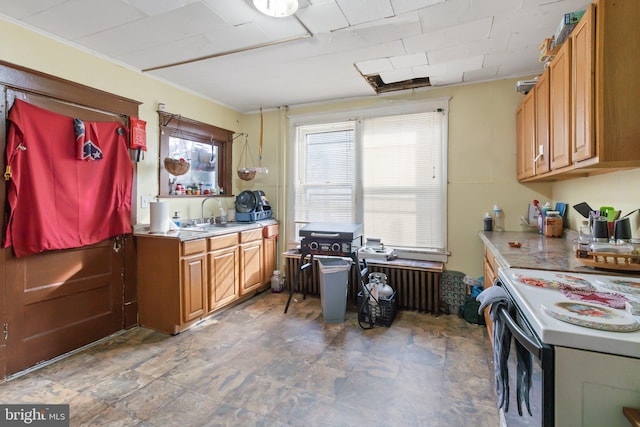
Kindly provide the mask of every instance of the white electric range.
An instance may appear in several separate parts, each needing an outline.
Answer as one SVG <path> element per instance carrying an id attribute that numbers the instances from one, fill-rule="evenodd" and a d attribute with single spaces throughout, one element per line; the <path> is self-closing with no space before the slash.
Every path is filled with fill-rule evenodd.
<path id="1" fill-rule="evenodd" d="M 603 305 L 611 293 L 612 300 L 618 302 L 626 300 L 640 303 L 640 278 L 594 274 L 570 273 L 541 270 L 515 269 L 499 269 L 499 276 L 542 343 L 598 352 L 640 358 L 640 322 L 635 327 L 639 330 L 631 331 L 635 326 L 629 324 L 634 318 L 625 308 L 617 309 L 609 308 L 611 313 L 596 313 L 600 319 L 595 318 L 587 313 L 582 315 L 578 312 L 570 313 L 565 307 L 572 303 L 579 303 Z M 563 284 L 571 285 L 584 299 L 571 299 L 561 289 Z M 586 326 L 582 326 L 557 319 L 566 313 L 567 320 L 579 322 L 582 317 Z M 595 289 L 595 293 L 587 290 L 589 285 Z M 602 330 L 594 328 L 604 328 L 613 330 Z M 636 323 L 640 317 L 635 316 Z"/>
<path id="2" fill-rule="evenodd" d="M 515 313 L 502 313 L 515 340 L 526 346 L 533 358 L 535 367 L 530 394 L 532 417 L 525 410 L 521 416 L 516 409 L 514 391 L 510 395 L 511 403 L 509 411 L 501 410 L 501 423 L 505 426 L 546 426 L 579 427 L 596 426 L 629 427 L 622 411 L 623 406 L 640 407 L 640 317 L 631 315 L 627 310 L 607 307 L 602 302 L 640 302 L 640 277 L 614 276 L 603 274 L 588 274 L 541 270 L 500 268 L 496 285 L 503 287 L 516 308 Z M 509 368 L 511 381 L 518 376 L 513 356 L 509 356 Z"/>

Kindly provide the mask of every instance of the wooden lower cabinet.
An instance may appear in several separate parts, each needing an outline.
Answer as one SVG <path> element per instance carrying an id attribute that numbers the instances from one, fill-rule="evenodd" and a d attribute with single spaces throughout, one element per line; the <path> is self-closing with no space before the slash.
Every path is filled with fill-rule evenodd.
<path id="1" fill-rule="evenodd" d="M 171 334 L 176 334 L 184 330 L 202 318 L 207 312 L 207 290 L 206 239 L 183 241 L 173 238 L 144 237 L 136 236 L 137 247 L 139 318 L 140 325 Z"/>
<path id="2" fill-rule="evenodd" d="M 269 232 L 263 231 L 269 226 L 182 242 L 178 238 L 136 235 L 137 250 L 139 322 L 141 326 L 172 334 L 181 333 L 211 313 L 250 295 L 264 286 L 264 247 L 268 248 L 268 262 L 272 273 L 276 258 L 277 226 Z"/>
<path id="3" fill-rule="evenodd" d="M 203 253 L 195 256 L 182 258 L 182 296 L 183 304 L 182 319 L 184 323 L 200 319 L 207 311 L 206 301 L 207 287 L 206 285 L 207 281 L 206 254 Z"/>
<path id="4" fill-rule="evenodd" d="M 265 285 L 270 284 L 271 278 L 273 271 L 278 269 L 278 259 L 277 242 L 279 230 L 279 224 L 273 224 L 263 228 L 263 270 L 263 284 Z"/>
<path id="5" fill-rule="evenodd" d="M 209 311 L 213 311 L 229 304 L 238 299 L 240 295 L 239 290 L 239 264 L 240 266 L 238 243 L 239 239 L 237 233 L 221 236 L 209 238 L 209 252 L 207 256 L 208 264 L 208 291 L 209 299 L 208 301 Z"/>
<path id="6" fill-rule="evenodd" d="M 494 255 L 492 251 L 485 245 L 484 252 L 484 289 L 491 287 L 498 275 L 498 268 L 496 260 Z M 484 317 L 487 328 L 488 333 L 491 341 L 493 344 L 492 336 L 493 328 L 493 324 L 490 318 L 489 313 L 489 307 L 484 308 Z"/>
<path id="7" fill-rule="evenodd" d="M 244 231 L 240 233 L 240 263 L 241 269 L 240 278 L 240 295 L 244 295 L 263 286 L 263 246 L 262 229 Z"/>

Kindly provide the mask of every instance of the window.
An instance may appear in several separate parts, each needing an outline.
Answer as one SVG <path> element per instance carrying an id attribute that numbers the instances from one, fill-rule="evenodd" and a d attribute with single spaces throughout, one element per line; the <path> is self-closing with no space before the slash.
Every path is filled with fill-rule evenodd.
<path id="1" fill-rule="evenodd" d="M 337 122 L 336 117 L 291 118 L 294 151 L 293 178 L 294 197 L 291 223 L 295 224 L 294 234 L 297 239 L 300 227 L 310 222 L 355 222 L 364 224 L 365 238 L 380 238 L 385 245 L 396 249 L 403 257 L 446 261 L 446 154 L 447 150 L 446 101 L 437 105 L 425 104 L 405 106 L 400 110 L 389 109 L 365 111 L 351 120 Z"/>
<path id="2" fill-rule="evenodd" d="M 170 173 L 162 164 L 159 170 L 160 196 L 166 197 L 177 196 L 176 191 L 179 183 L 184 188 L 198 190 L 195 194 L 201 195 L 203 189 L 225 189 L 230 192 L 232 179 L 232 153 L 231 144 L 233 132 L 174 114 L 159 111 L 160 133 L 160 151 L 161 163 L 165 158 L 178 159 L 183 159 L 189 163 L 190 167 L 186 173 L 176 176 Z"/>

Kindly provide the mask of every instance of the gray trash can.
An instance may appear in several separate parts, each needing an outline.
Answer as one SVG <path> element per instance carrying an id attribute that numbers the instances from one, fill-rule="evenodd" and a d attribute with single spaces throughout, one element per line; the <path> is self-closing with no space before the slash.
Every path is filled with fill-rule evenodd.
<path id="1" fill-rule="evenodd" d="M 345 318 L 348 287 L 349 272 L 351 267 L 351 259 L 337 258 L 318 258 L 320 270 L 320 287 L 321 301 L 324 319 L 326 323 L 337 323 L 344 322 Z"/>

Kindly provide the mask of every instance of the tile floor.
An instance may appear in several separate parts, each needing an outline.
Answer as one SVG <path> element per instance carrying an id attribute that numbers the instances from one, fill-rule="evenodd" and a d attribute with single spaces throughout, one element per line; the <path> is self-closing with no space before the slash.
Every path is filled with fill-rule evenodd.
<path id="1" fill-rule="evenodd" d="M 358 325 L 356 311 L 349 309 L 345 323 L 324 324 L 319 298 L 296 295 L 287 314 L 283 313 L 287 295 L 267 291 L 176 336 L 170 336 L 140 327 L 132 329 L 42 368 L 0 383 L 0 403 L 69 403 L 72 426 L 293 426 L 421 426 L 438 427 L 461 426 L 500 426 L 493 385 L 490 347 L 484 327 L 469 324 L 455 315 L 438 316 L 402 310 L 389 328 L 377 326 L 366 331 Z"/>

